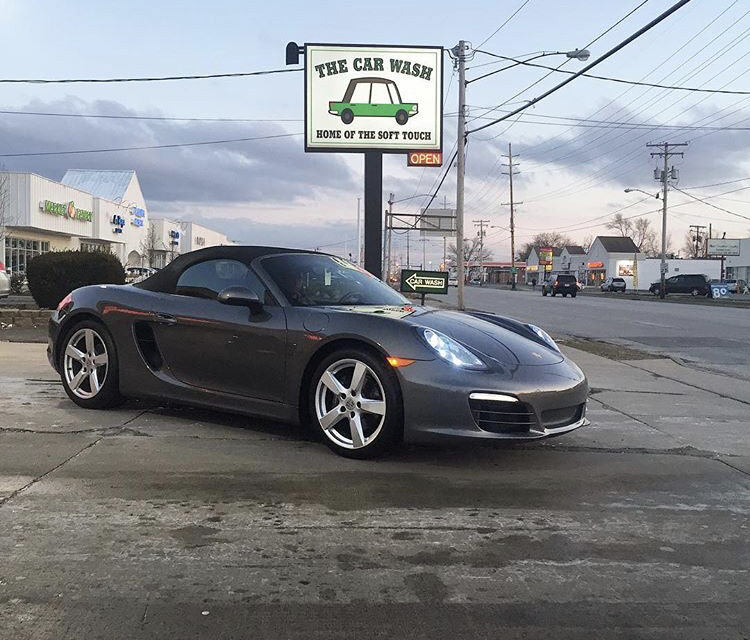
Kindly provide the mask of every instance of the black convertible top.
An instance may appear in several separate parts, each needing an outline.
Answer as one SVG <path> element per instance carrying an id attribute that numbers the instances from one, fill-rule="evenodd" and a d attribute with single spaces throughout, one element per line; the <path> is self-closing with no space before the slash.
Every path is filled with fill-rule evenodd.
<path id="1" fill-rule="evenodd" d="M 223 246 L 208 247 L 180 255 L 162 269 L 148 278 L 132 286 L 147 290 L 167 293 L 174 292 L 180 274 L 188 267 L 199 262 L 215 259 L 223 259 L 236 260 L 248 265 L 256 258 L 267 255 L 286 253 L 319 253 L 314 251 L 276 247 L 227 245 Z"/>

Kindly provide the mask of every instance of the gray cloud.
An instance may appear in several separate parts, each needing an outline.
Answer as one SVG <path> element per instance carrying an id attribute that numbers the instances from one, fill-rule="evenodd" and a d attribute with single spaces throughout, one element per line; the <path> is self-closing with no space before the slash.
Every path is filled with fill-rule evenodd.
<path id="1" fill-rule="evenodd" d="M 261 141 L 169 149 L 94 154 L 0 158 L 8 169 L 34 172 L 59 180 L 68 168 L 112 169 L 136 169 L 146 198 L 153 202 L 185 201 L 227 203 L 240 202 L 289 203 L 314 196 L 318 190 L 342 190 L 355 188 L 354 176 L 341 157 L 331 154 L 304 154 L 302 137 Z M 274 123 L 230 123 L 150 121 L 5 115 L 0 122 L 0 137 L 3 153 L 11 153 L 139 146 L 273 135 L 302 130 L 302 123 L 290 123 L 288 131 Z M 16 110 L 28 111 L 129 115 L 162 115 L 157 112 L 138 113 L 114 101 L 85 102 L 72 97 L 52 102 L 33 101 Z"/>

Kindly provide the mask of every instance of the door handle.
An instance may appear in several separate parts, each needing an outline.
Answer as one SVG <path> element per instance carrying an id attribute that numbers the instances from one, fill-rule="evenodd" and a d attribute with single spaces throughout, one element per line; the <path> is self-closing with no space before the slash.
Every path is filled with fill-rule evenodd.
<path id="1" fill-rule="evenodd" d="M 177 319 L 173 316 L 168 314 L 160 313 L 155 313 L 155 322 L 162 324 L 169 325 L 173 325 L 177 323 Z"/>

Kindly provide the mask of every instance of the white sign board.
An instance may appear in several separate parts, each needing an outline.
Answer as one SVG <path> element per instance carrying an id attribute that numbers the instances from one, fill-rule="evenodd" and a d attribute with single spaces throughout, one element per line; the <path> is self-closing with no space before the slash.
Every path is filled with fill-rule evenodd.
<path id="1" fill-rule="evenodd" d="M 429 235 L 447 237 L 452 237 L 456 235 L 456 213 L 455 209 L 423 209 L 419 221 L 420 236 Z"/>
<path id="2" fill-rule="evenodd" d="M 708 239 L 708 245 L 707 249 L 708 255 L 715 256 L 740 256 L 740 239 Z"/>
<path id="3" fill-rule="evenodd" d="M 441 47 L 405 47 L 368 45 L 305 44 L 305 151 L 358 152 L 375 150 L 393 153 L 421 150 L 442 151 L 442 131 L 443 51 Z"/>

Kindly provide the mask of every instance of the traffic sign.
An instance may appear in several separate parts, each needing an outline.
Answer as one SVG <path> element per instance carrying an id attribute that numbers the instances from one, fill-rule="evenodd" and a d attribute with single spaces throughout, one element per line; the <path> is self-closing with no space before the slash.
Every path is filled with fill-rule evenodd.
<path id="1" fill-rule="evenodd" d="M 427 293 L 445 295 L 448 291 L 448 273 L 439 271 L 427 271 L 407 269 L 401 270 L 401 284 L 400 288 L 401 292 L 410 293 L 429 294 Z"/>

